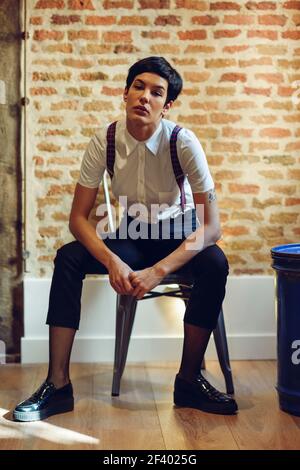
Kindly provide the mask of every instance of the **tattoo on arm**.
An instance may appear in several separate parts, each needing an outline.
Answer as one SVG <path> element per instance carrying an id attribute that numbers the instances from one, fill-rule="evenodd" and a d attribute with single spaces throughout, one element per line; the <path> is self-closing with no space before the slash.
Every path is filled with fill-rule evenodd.
<path id="1" fill-rule="evenodd" d="M 216 200 L 217 199 L 215 190 L 214 188 L 208 192 L 208 199 L 209 203 L 210 203 Z"/>

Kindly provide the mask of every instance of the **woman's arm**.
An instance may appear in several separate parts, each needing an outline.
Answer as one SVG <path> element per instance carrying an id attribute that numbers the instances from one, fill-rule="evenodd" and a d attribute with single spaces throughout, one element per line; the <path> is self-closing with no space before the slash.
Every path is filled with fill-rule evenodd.
<path id="1" fill-rule="evenodd" d="M 191 234 L 187 238 L 179 247 L 166 257 L 158 262 L 154 267 L 159 272 L 164 276 L 175 271 L 192 259 L 195 255 L 209 246 L 213 245 L 221 238 L 221 231 L 217 201 L 215 190 L 214 188 L 204 193 L 194 193 L 193 196 L 197 215 L 201 225 Z"/>

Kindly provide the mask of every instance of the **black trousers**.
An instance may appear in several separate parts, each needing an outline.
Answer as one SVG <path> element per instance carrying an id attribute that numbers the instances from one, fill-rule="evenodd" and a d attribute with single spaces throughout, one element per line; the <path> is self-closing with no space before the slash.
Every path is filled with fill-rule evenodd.
<path id="1" fill-rule="evenodd" d="M 73 241 L 62 246 L 57 252 L 54 262 L 54 271 L 50 290 L 49 305 L 46 323 L 52 326 L 59 326 L 78 329 L 80 320 L 82 285 L 86 274 L 108 274 L 105 266 L 90 254 L 83 244 L 77 241 Z M 219 313 L 225 294 L 225 287 L 229 269 L 227 259 L 223 252 L 217 245 L 213 245 L 200 252 L 179 270 L 193 276 L 194 284 L 184 318 L 184 322 L 209 329 L 215 329 Z M 182 243 L 183 239 L 117 239 L 107 238 L 104 242 L 112 252 L 117 255 L 134 270 L 140 270 L 151 266 L 172 252 Z"/>

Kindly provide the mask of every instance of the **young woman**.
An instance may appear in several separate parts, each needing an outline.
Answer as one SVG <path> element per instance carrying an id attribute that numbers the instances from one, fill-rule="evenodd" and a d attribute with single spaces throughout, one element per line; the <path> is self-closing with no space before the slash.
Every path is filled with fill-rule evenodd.
<path id="1" fill-rule="evenodd" d="M 69 227 L 76 240 L 61 247 L 57 252 L 51 287 L 47 320 L 50 332 L 50 357 L 48 375 L 45 381 L 33 395 L 15 407 L 14 419 L 24 421 L 43 419 L 54 414 L 72 410 L 74 406 L 73 391 L 69 375 L 69 362 L 74 336 L 79 327 L 82 284 L 86 274 L 109 274 L 110 284 L 117 293 L 135 296 L 140 299 L 167 275 L 181 268 L 189 269 L 195 280 L 184 318 L 184 341 L 181 365 L 175 379 L 174 398 L 175 405 L 192 407 L 208 412 L 233 415 L 237 410 L 237 404 L 233 398 L 216 390 L 201 376 L 201 364 L 212 331 L 216 326 L 225 291 L 228 268 L 227 258 L 216 243 L 220 237 L 220 225 L 214 184 L 208 168 L 206 158 L 200 143 L 193 132 L 164 118 L 182 89 L 182 80 L 178 72 L 162 57 L 147 57 L 130 66 L 123 97 L 126 107 L 126 115 L 120 121 L 102 127 L 91 140 L 84 155 L 70 215 Z M 120 224 L 127 236 L 120 237 L 120 229 L 114 236 L 100 237 L 88 221 L 105 169 L 109 172 L 112 178 L 112 191 L 115 197 L 127 200 L 126 216 Z M 130 224 L 139 229 L 140 236 L 132 235 Z M 187 221 L 183 229 L 176 221 Z M 163 230 L 168 223 L 170 231 Z"/>

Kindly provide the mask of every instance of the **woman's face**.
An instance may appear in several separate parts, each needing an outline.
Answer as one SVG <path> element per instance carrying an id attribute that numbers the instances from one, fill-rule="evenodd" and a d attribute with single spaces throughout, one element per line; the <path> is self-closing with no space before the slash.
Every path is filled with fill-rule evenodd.
<path id="1" fill-rule="evenodd" d="M 124 97 L 126 104 L 127 119 L 140 122 L 145 125 L 158 123 L 172 105 L 174 101 L 171 101 L 165 105 L 168 88 L 168 83 L 166 79 L 154 73 L 145 72 L 136 76 L 129 89 L 125 88 Z"/>

